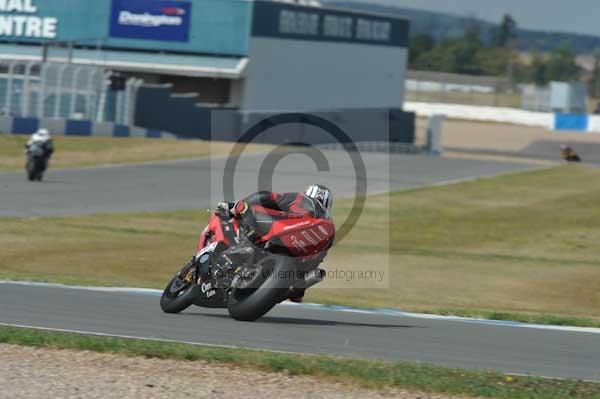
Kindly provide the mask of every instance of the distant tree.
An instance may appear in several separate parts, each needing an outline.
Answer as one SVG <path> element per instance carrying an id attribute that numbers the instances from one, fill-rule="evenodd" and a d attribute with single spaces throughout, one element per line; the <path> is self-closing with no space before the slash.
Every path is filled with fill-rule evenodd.
<path id="1" fill-rule="evenodd" d="M 477 55 L 481 48 L 481 43 L 473 41 L 473 37 L 455 41 L 453 46 L 450 47 L 449 52 L 452 62 L 452 72 L 459 73 L 477 75 L 481 75 L 481 67 Z"/>
<path id="2" fill-rule="evenodd" d="M 600 48 L 597 48 L 593 51 L 594 63 L 592 74 L 592 78 L 590 82 L 590 94 L 596 98 L 600 98 Z"/>
<path id="3" fill-rule="evenodd" d="M 581 69 L 576 63 L 575 55 L 567 45 L 563 45 L 562 47 L 558 48 L 551 53 L 546 65 L 546 79 L 549 81 L 572 81 L 580 79 Z"/>
<path id="4" fill-rule="evenodd" d="M 516 36 L 517 24 L 510 14 L 505 14 L 499 27 L 496 32 L 495 43 L 497 46 L 504 47 L 508 47 L 512 40 L 516 39 L 517 35 Z"/>
<path id="5" fill-rule="evenodd" d="M 480 21 L 473 16 L 470 17 L 465 20 L 464 33 L 464 39 L 468 42 L 473 45 L 481 45 L 482 43 L 481 41 L 482 29 Z"/>
<path id="6" fill-rule="evenodd" d="M 507 76 L 511 82 L 527 80 L 528 70 L 519 60 L 516 39 L 516 21 L 508 14 L 503 17 L 502 24 L 491 31 L 483 32 L 483 23 L 472 15 L 462 19 L 462 37 L 450 36 L 450 38 L 442 40 L 436 43 L 432 36 L 433 26 L 431 31 L 417 35 L 410 41 L 410 67 L 414 69 L 475 75 Z"/>
<path id="7" fill-rule="evenodd" d="M 478 75 L 481 74 L 481 69 L 477 58 L 477 54 L 481 46 L 465 38 L 447 39 L 437 44 L 432 50 L 422 54 L 413 64 L 414 69 L 454 73 L 458 73 Z"/>
<path id="8" fill-rule="evenodd" d="M 501 76 L 505 74 L 509 63 L 511 54 L 509 49 L 500 47 L 487 47 L 480 49 L 477 53 L 476 58 L 483 75 Z"/>
<path id="9" fill-rule="evenodd" d="M 546 61 L 542 55 L 538 52 L 534 52 L 532 58 L 530 66 L 530 71 L 528 80 L 539 86 L 547 84 L 549 81 L 547 70 L 547 65 Z"/>
<path id="10" fill-rule="evenodd" d="M 416 35 L 410 40 L 409 47 L 409 62 L 412 64 L 423 54 L 430 51 L 434 48 L 435 43 L 431 35 L 422 33 Z"/>

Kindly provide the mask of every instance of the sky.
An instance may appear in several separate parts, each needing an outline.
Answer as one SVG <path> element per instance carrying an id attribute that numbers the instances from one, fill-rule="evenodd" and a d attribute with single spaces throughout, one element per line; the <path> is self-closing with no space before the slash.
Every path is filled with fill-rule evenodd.
<path id="1" fill-rule="evenodd" d="M 473 15 L 478 18 L 497 23 L 505 13 L 509 13 L 516 19 L 519 26 L 526 29 L 559 31 L 594 35 L 600 37 L 600 0 L 359 0 L 403 7 L 450 13 L 465 16 Z"/>

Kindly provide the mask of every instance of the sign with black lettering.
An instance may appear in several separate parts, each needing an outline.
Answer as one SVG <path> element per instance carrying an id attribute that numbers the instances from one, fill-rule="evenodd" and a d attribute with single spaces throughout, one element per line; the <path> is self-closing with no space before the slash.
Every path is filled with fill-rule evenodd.
<path id="1" fill-rule="evenodd" d="M 355 43 L 403 47 L 408 47 L 409 21 L 405 19 L 335 10 L 313 7 L 309 7 L 272 2 L 256 1 L 254 5 L 252 35 L 256 37 L 267 37 L 303 40 Z"/>

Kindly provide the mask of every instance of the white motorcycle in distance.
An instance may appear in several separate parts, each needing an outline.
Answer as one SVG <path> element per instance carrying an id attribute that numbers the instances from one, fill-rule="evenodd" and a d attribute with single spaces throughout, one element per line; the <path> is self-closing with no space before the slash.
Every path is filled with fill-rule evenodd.
<path id="1" fill-rule="evenodd" d="M 52 139 L 48 130 L 46 129 L 40 129 L 32 135 L 25 146 L 26 162 L 26 172 L 29 181 L 42 181 L 44 172 L 47 168 L 49 159 L 54 151 Z"/>

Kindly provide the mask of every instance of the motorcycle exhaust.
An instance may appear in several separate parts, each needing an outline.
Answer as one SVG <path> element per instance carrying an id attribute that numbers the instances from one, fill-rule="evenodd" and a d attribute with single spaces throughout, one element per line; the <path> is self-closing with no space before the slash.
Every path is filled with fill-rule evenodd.
<path id="1" fill-rule="evenodd" d="M 287 293 L 286 298 L 292 298 L 296 296 L 302 297 L 304 295 L 304 291 L 309 288 L 322 281 L 327 273 L 321 269 L 315 269 L 308 272 L 303 279 L 299 280 L 299 284 L 295 284 L 291 287 L 289 289 Z"/>
<path id="2" fill-rule="evenodd" d="M 326 273 L 324 270 L 320 269 L 315 269 L 307 273 L 304 279 L 304 287 L 302 288 L 308 288 L 322 281 L 323 281 L 324 277 L 325 277 Z"/>

